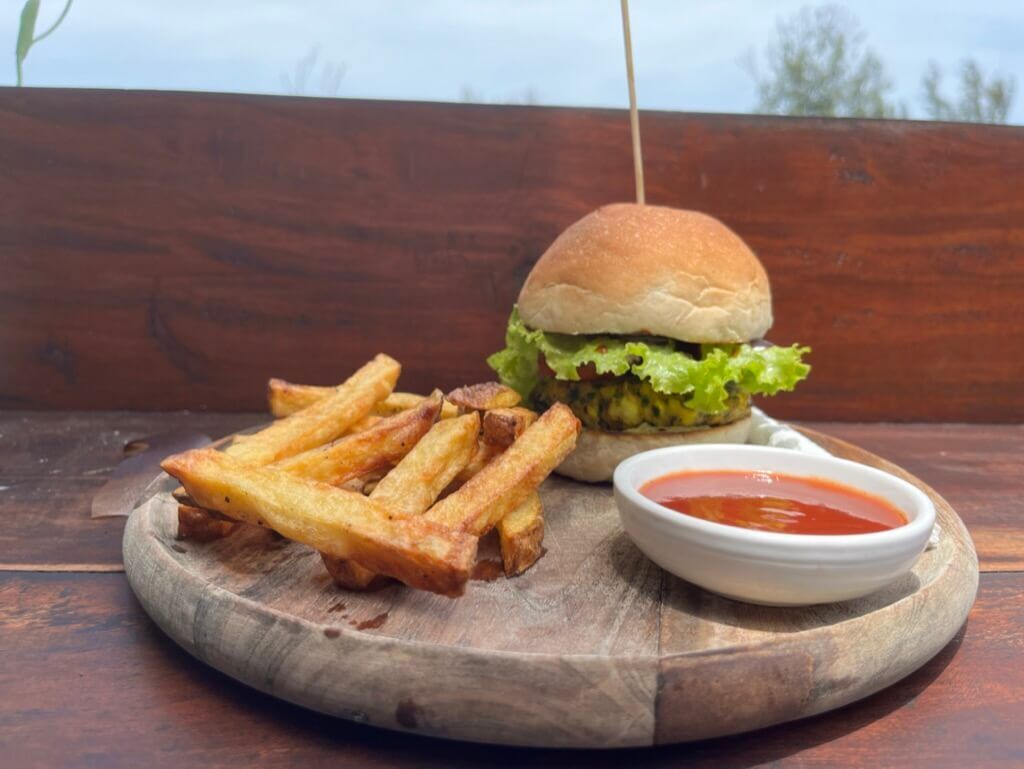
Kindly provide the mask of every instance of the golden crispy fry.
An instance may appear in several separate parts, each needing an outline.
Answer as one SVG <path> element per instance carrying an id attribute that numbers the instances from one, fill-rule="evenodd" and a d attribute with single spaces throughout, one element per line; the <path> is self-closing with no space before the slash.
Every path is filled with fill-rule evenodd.
<path id="1" fill-rule="evenodd" d="M 375 406 L 374 413 L 383 416 L 389 416 L 416 407 L 426 396 L 404 392 L 396 392 Z M 448 419 L 458 415 L 458 408 L 446 401 L 442 405 L 440 419 Z"/>
<path id="2" fill-rule="evenodd" d="M 457 487 L 462 485 L 476 475 L 505 449 L 504 447 L 489 443 L 482 438 L 478 439 L 476 451 L 470 461 L 456 476 L 453 485 Z"/>
<path id="3" fill-rule="evenodd" d="M 286 417 L 315 403 L 333 392 L 336 388 L 328 387 L 296 384 L 275 378 L 268 381 L 268 401 L 271 413 L 276 417 Z M 413 408 L 421 402 L 425 396 L 404 392 L 394 392 L 375 406 L 372 413 L 378 416 L 389 416 Z M 446 402 L 442 408 L 441 418 L 450 418 L 457 415 L 458 409 L 453 405 Z"/>
<path id="4" fill-rule="evenodd" d="M 447 394 L 446 399 L 462 410 L 476 410 L 480 411 L 517 406 L 521 400 L 520 396 L 515 390 L 496 382 L 487 382 L 458 388 Z"/>
<path id="5" fill-rule="evenodd" d="M 521 407 L 491 409 L 484 413 L 482 423 L 483 438 L 489 443 L 503 447 L 509 447 L 538 417 L 535 411 Z"/>
<path id="6" fill-rule="evenodd" d="M 523 503 L 503 517 L 497 524 L 502 559 L 506 576 L 512 577 L 522 573 L 531 567 L 540 557 L 543 552 L 542 546 L 544 530 L 543 508 L 538 494 L 534 491 Z"/>
<path id="7" fill-rule="evenodd" d="M 326 386 L 317 386 L 296 384 L 277 378 L 272 378 L 268 381 L 267 390 L 267 396 L 270 413 L 275 417 L 286 417 L 315 403 L 332 393 L 335 388 Z"/>
<path id="8" fill-rule="evenodd" d="M 397 466 L 378 483 L 369 498 L 395 515 L 414 516 L 424 513 L 475 454 L 480 423 L 479 415 L 474 412 L 454 419 L 438 422 L 430 430 Z M 344 588 L 357 590 L 369 587 L 376 576 L 374 572 L 355 563 L 343 563 L 338 559 L 329 560 L 325 557 L 325 564 L 337 584 Z"/>
<path id="9" fill-rule="evenodd" d="M 373 446 L 367 441 L 368 436 L 364 436 L 364 440 L 359 441 L 354 448 L 348 464 L 339 468 L 339 473 L 343 476 L 345 468 L 350 468 L 360 457 L 371 464 L 374 454 Z M 385 418 L 370 414 L 352 425 L 346 433 L 347 435 L 368 430 L 381 422 Z M 366 479 L 358 477 L 362 473 L 356 473 L 356 476 L 343 477 L 337 481 L 329 481 L 324 478 L 317 478 L 354 490 L 360 490 Z M 194 504 L 185 493 L 185 489 L 178 486 L 170 495 L 182 505 L 189 506 Z M 231 435 L 230 440 L 232 445 L 239 445 L 254 436 L 251 435 Z M 300 457 L 316 452 L 318 448 L 312 448 L 307 452 L 295 456 Z M 417 396 L 418 402 L 422 402 L 424 398 Z M 333 388 L 327 386 L 326 390 L 333 392 Z M 378 437 L 381 433 L 373 433 L 373 437 Z M 362 455 L 357 455 L 361 447 Z M 392 463 L 384 462 L 385 467 Z M 400 455 L 393 460 L 400 460 Z M 302 475 L 302 471 L 295 473 Z M 289 461 L 295 458 L 289 457 Z"/>
<path id="10" fill-rule="evenodd" d="M 368 429 L 342 437 L 332 443 L 280 460 L 274 466 L 303 478 L 338 485 L 350 480 L 391 466 L 404 457 L 431 428 L 437 419 L 442 403 L 441 393 L 437 392 L 432 397 L 422 401 L 416 408 L 383 419 Z"/>
<path id="11" fill-rule="evenodd" d="M 385 472 L 371 473 L 353 481 L 346 485 L 346 487 L 350 486 L 359 491 L 365 495 L 369 495 L 384 476 Z"/>
<path id="12" fill-rule="evenodd" d="M 360 493 L 367 496 L 391 467 L 386 467 L 380 470 L 371 472 L 366 474 L 352 479 L 344 483 L 339 485 L 339 487 Z"/>
<path id="13" fill-rule="evenodd" d="M 429 399 L 419 399 L 420 409 L 404 413 L 401 417 L 381 425 L 385 418 L 372 415 L 368 416 L 352 427 L 354 431 L 362 428 L 360 436 L 350 435 L 324 447 L 319 447 L 274 464 L 296 475 L 337 485 L 353 491 L 365 491 L 366 482 L 375 482 L 425 434 L 436 419 L 442 402 L 439 390 Z M 178 487 L 171 494 L 182 506 L 199 509 L 183 488 Z M 232 439 L 236 443 L 250 437 L 238 435 Z"/>
<path id="14" fill-rule="evenodd" d="M 235 434 L 223 437 L 211 443 L 208 448 L 216 448 L 221 449 L 226 446 L 241 443 L 249 439 L 252 436 L 248 434 Z M 189 496 L 183 487 L 179 486 L 172 491 L 172 497 L 181 505 L 188 507 L 195 507 L 200 510 Z"/>
<path id="15" fill-rule="evenodd" d="M 224 453 L 202 448 L 164 459 L 162 469 L 177 478 L 201 507 L 219 509 L 229 517 L 249 523 L 268 526 L 287 538 L 303 543 L 329 555 L 354 560 L 372 570 L 393 577 L 413 587 L 453 596 L 463 593 L 476 553 L 477 537 L 450 531 L 422 518 L 405 519 L 391 516 L 386 509 L 362 495 L 300 478 L 276 468 L 250 466 Z"/>
<path id="16" fill-rule="evenodd" d="M 213 512 L 197 507 L 181 504 L 178 508 L 178 538 L 184 540 L 191 540 L 197 542 L 209 542 L 226 537 L 236 529 L 238 523 L 226 519 Z"/>
<path id="17" fill-rule="evenodd" d="M 226 453 L 242 461 L 256 465 L 264 465 L 328 443 L 341 435 L 369 413 L 376 403 L 386 398 L 394 388 L 401 370 L 400 363 L 382 353 L 360 369 L 332 393 L 309 407 L 277 421 L 244 441 L 227 447 Z"/>
<path id="18" fill-rule="evenodd" d="M 384 418 L 374 414 L 370 414 L 353 425 L 349 430 L 347 434 L 350 434 L 364 431 L 379 423 Z"/>
<path id="19" fill-rule="evenodd" d="M 370 497 L 393 513 L 408 516 L 420 515 L 426 511 L 476 453 L 480 419 L 478 414 L 472 413 L 454 419 L 437 422 L 400 463 L 377 484 Z"/>
<path id="20" fill-rule="evenodd" d="M 551 407 L 508 448 L 456 491 L 433 506 L 423 517 L 459 531 L 464 531 L 479 536 L 487 532 L 502 518 L 522 503 L 574 448 L 581 425 L 568 406 L 558 403 Z"/>

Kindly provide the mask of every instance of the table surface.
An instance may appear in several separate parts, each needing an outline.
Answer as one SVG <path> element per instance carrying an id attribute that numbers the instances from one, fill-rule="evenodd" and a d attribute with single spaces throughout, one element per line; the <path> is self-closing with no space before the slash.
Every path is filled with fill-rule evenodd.
<path id="1" fill-rule="evenodd" d="M 30 412 L 0 411 L 0 628 L 0 747 L 11 766 L 231 766 L 255 763 L 271 766 L 540 766 L 603 765 L 743 767 L 925 766 L 998 767 L 1024 764 L 1024 462 L 1024 425 L 992 425 L 814 423 L 809 426 L 854 443 L 898 463 L 934 487 L 958 510 L 974 538 L 982 572 L 977 603 L 957 637 L 924 668 L 885 691 L 833 713 L 745 735 L 687 745 L 598 753 L 513 749 L 454 743 L 389 732 L 321 716 L 259 694 L 192 659 L 157 629 L 136 603 L 122 572 L 120 546 L 123 519 L 90 520 L 90 501 L 117 464 L 128 440 L 186 426 L 216 437 L 265 419 L 263 415 L 117 412 Z"/>

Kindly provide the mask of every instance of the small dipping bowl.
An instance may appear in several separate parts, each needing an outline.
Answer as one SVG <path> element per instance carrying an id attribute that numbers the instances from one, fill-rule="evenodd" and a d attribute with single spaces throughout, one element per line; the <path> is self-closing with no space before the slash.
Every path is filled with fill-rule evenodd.
<path id="1" fill-rule="evenodd" d="M 638 454 L 619 464 L 613 477 L 615 499 L 624 529 L 644 554 L 667 571 L 687 581 L 734 600 L 774 606 L 797 606 L 844 601 L 871 594 L 909 572 L 927 544 L 937 515 L 933 503 L 923 491 L 892 475 L 860 464 L 828 456 L 810 455 L 787 449 L 737 445 L 667 447 Z M 756 471 L 832 481 L 889 501 L 907 517 L 907 524 L 889 530 L 851 535 L 811 535 L 755 530 L 708 521 L 672 510 L 644 496 L 640 490 L 646 483 L 669 474 L 690 471 Z"/>

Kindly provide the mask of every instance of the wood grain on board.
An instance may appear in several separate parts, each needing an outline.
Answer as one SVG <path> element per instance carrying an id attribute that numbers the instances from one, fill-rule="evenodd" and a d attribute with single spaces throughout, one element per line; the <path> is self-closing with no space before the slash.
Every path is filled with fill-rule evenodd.
<path id="1" fill-rule="evenodd" d="M 624 111 L 379 102 L 206 94 L 0 89 L 0 271 L 0 405 L 11 407 L 254 410 L 262 407 L 262 384 L 271 374 L 318 384 L 337 381 L 380 349 L 405 363 L 404 387 L 453 386 L 488 377 L 483 357 L 501 345 L 506 315 L 532 263 L 562 228 L 602 203 L 632 199 L 629 123 Z M 711 212 L 738 231 L 759 253 L 772 276 L 777 320 L 772 339 L 813 345 L 814 374 L 797 392 L 770 401 L 774 415 L 800 419 L 1012 422 L 1024 419 L 1017 351 L 1024 345 L 1024 222 L 1024 129 L 1004 126 L 642 113 L 648 201 Z"/>
<path id="2" fill-rule="evenodd" d="M 127 578 L 144 608 L 168 635 L 206 663 L 261 690 L 321 712 L 368 724 L 454 739 L 540 747 L 620 747 L 681 742 L 743 732 L 820 713 L 868 696 L 914 671 L 938 653 L 959 630 L 975 598 L 978 563 L 964 525 L 943 499 L 903 470 L 853 445 L 807 430 L 833 454 L 897 473 L 932 496 L 942 532 L 938 545 L 922 554 L 911 573 L 871 596 L 836 604 L 792 609 L 753 607 L 713 596 L 663 572 L 641 554 L 621 528 L 610 488 L 550 477 L 539 490 L 545 509 L 545 556 L 520 578 L 477 581 L 457 601 L 394 584 L 364 594 L 336 589 L 313 550 L 252 526 L 210 545 L 179 541 L 173 478 L 154 485 L 127 524 L 123 548 Z"/>

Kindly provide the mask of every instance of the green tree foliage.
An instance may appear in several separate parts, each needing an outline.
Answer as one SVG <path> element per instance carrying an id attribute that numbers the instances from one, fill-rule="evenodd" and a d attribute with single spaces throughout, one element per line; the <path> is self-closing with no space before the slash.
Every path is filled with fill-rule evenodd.
<path id="1" fill-rule="evenodd" d="M 962 62 L 960 72 L 960 97 L 955 103 L 947 99 L 942 92 L 942 73 L 936 62 L 931 62 L 923 79 L 924 105 L 927 116 L 933 120 L 973 122 L 980 123 L 1006 123 L 1016 90 L 1016 82 L 1013 77 L 994 74 L 987 81 L 977 62 L 970 58 Z"/>
<path id="2" fill-rule="evenodd" d="M 826 5 L 803 9 L 788 19 L 780 19 L 777 24 L 778 41 L 766 50 L 767 73 L 760 74 L 755 60 L 750 60 L 749 69 L 756 82 L 758 93 L 757 111 L 764 113 L 809 116 L 889 118 L 906 116 L 906 107 L 890 98 L 893 85 L 880 58 L 864 44 L 866 36 L 857 19 L 840 6 Z"/>

